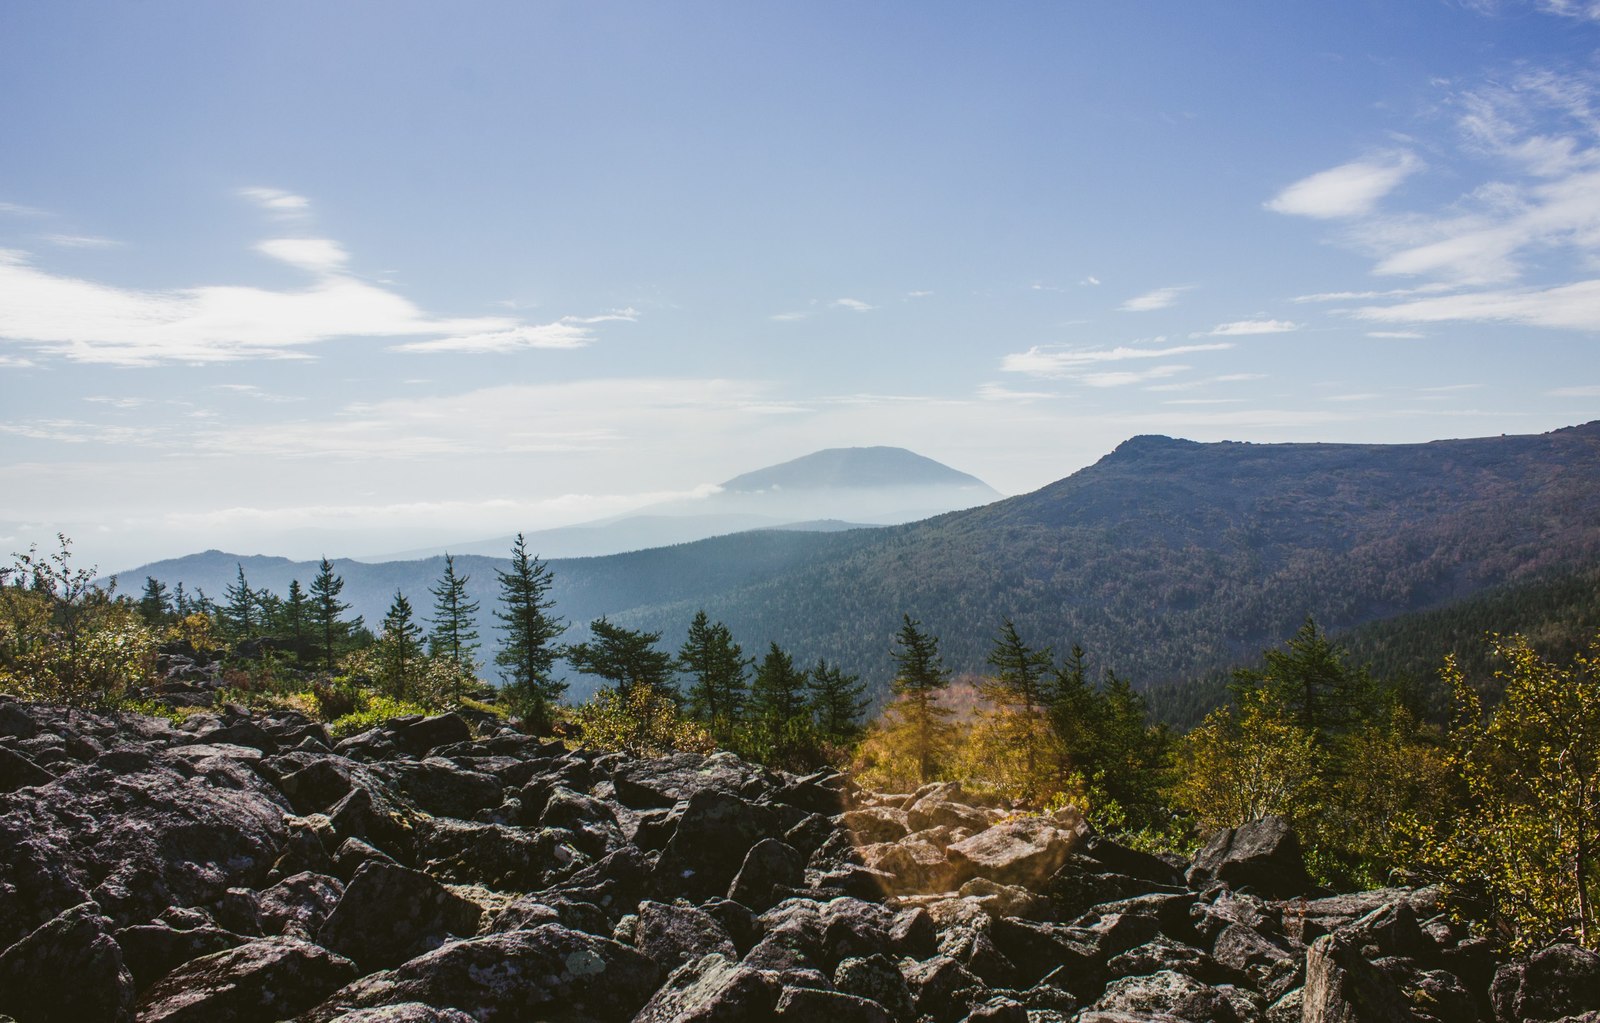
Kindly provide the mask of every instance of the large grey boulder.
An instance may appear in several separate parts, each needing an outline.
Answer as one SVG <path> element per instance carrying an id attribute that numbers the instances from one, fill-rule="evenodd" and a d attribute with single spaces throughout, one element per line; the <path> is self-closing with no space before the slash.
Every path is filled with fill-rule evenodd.
<path id="1" fill-rule="evenodd" d="M 763 1023 L 771 1018 L 781 987 L 770 974 L 731 961 L 721 953 L 710 953 L 697 960 L 687 962 L 674 971 L 633 1019 L 633 1023 Z"/>
<path id="2" fill-rule="evenodd" d="M 452 936 L 471 936 L 477 933 L 482 911 L 477 905 L 457 895 L 426 874 L 390 863 L 371 861 L 360 868 L 317 933 L 318 942 L 356 962 L 365 972 L 393 967 L 437 947 Z"/>
<path id="3" fill-rule="evenodd" d="M 630 1020 L 649 999 L 660 981 L 660 970 L 647 956 L 619 943 L 552 924 L 534 928 L 452 942 L 387 971 L 365 976 L 332 995 L 306 1017 L 307 1023 L 323 1023 L 351 1010 L 412 1002 L 464 1011 L 480 1023 L 499 1023 L 546 1018 L 590 1019 L 607 1023 Z"/>
<path id="4" fill-rule="evenodd" d="M 133 977 L 124 965 L 121 950 L 95 904 L 85 902 L 58 915 L 0 954 L 0 1015 L 10 1015 L 25 1023 L 117 1023 L 131 1019 L 135 993 Z"/>
<path id="5" fill-rule="evenodd" d="M 1552 945 L 1526 958 L 1503 964 L 1496 972 L 1490 991 L 1496 1019 L 1502 1023 L 1554 1020 L 1600 1009 L 1600 956 L 1574 945 Z"/>
<path id="6" fill-rule="evenodd" d="M 195 959 L 173 970 L 144 993 L 137 1012 L 140 1023 L 270 1023 L 300 1014 L 358 975 L 357 967 L 351 961 L 312 944 L 292 938 L 275 937 L 263 939 Z"/>
<path id="7" fill-rule="evenodd" d="M 1299 841 L 1287 819 L 1280 816 L 1271 816 L 1231 829 L 1224 829 L 1213 834 L 1187 871 L 1186 880 L 1191 888 L 1198 890 L 1217 880 L 1234 888 L 1247 888 L 1267 898 L 1289 898 L 1306 894 L 1313 887 L 1306 869 Z"/>

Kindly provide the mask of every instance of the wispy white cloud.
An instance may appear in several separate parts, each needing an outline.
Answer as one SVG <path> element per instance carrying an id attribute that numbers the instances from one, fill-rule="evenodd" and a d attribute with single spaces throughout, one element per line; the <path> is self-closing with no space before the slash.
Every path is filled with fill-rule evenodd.
<path id="1" fill-rule="evenodd" d="M 1191 337 L 1214 336 L 1242 336 L 1274 334 L 1292 332 L 1300 329 L 1300 324 L 1285 320 L 1269 319 L 1267 320 L 1241 320 L 1220 324 L 1209 331 L 1192 334 Z"/>
<path id="2" fill-rule="evenodd" d="M 914 290 L 906 293 L 906 297 L 913 299 L 934 296 L 933 290 Z"/>
<path id="3" fill-rule="evenodd" d="M 26 205 L 8 202 L 0 202 L 0 215 L 23 217 L 44 217 L 49 215 L 47 211 Z"/>
<path id="4" fill-rule="evenodd" d="M 286 395 L 268 391 L 254 384 L 231 383 L 213 384 L 211 389 L 239 395 L 261 401 L 276 403 L 290 403 L 308 400 L 303 396 Z"/>
<path id="5" fill-rule="evenodd" d="M 1080 282 L 1081 285 L 1092 286 L 1099 286 L 1102 282 L 1097 277 L 1090 275 L 1083 278 Z"/>
<path id="6" fill-rule="evenodd" d="M 1339 402 L 1357 402 L 1373 400 L 1382 396 L 1377 393 L 1373 392 L 1362 392 L 1358 393 L 1348 393 L 1326 396 L 1323 400 Z"/>
<path id="7" fill-rule="evenodd" d="M 1108 348 L 1065 348 L 1057 346 L 1032 346 L 1025 352 L 1009 354 L 1003 357 L 1000 368 L 1007 372 L 1018 372 L 1045 378 L 1080 377 L 1084 369 L 1106 363 L 1134 360 L 1157 360 L 1195 353 L 1229 349 L 1234 346 L 1230 341 L 1201 344 L 1168 346 L 1163 348 L 1123 346 Z"/>
<path id="8" fill-rule="evenodd" d="M 1538 0 L 1537 5 L 1540 10 L 1552 14 L 1590 21 L 1600 21 L 1600 0 Z"/>
<path id="9" fill-rule="evenodd" d="M 394 350 L 412 353 L 436 353 L 481 354 L 504 353 L 525 349 L 572 349 L 586 346 L 594 340 L 594 335 L 586 326 L 564 320 L 542 325 L 521 325 L 507 329 L 487 331 L 405 343 L 393 346 Z"/>
<path id="10" fill-rule="evenodd" d="M 864 301 L 853 298 L 846 297 L 836 299 L 831 303 L 834 307 L 841 308 L 856 312 L 865 312 L 873 310 L 874 306 Z"/>
<path id="11" fill-rule="evenodd" d="M 1049 392 L 1016 390 L 1008 388 L 1001 384 L 992 382 L 985 382 L 977 388 L 977 397 L 983 401 L 1006 402 L 1030 402 L 1049 399 L 1057 396 Z"/>
<path id="12" fill-rule="evenodd" d="M 1358 291 L 1348 291 L 1326 292 L 1296 296 L 1290 300 L 1297 303 L 1371 300 L 1388 298 L 1409 297 L 1421 294 L 1432 294 L 1453 289 L 1453 285 L 1444 283 L 1433 283 L 1410 288 Z"/>
<path id="13" fill-rule="evenodd" d="M 65 248 L 102 249 L 120 247 L 123 243 L 118 240 L 96 236 L 64 234 L 48 234 L 43 236 L 43 240 L 51 244 Z"/>
<path id="14" fill-rule="evenodd" d="M 1264 204 L 1267 209 L 1277 212 L 1323 219 L 1354 217 L 1371 212 L 1378 202 L 1402 183 L 1406 177 L 1422 168 L 1422 161 L 1409 151 L 1400 150 L 1348 163 L 1309 176 L 1288 186 Z"/>
<path id="15" fill-rule="evenodd" d="M 308 215 L 310 208 L 310 202 L 307 198 L 278 188 L 262 187 L 246 187 L 238 190 L 239 195 L 255 204 L 262 209 L 281 219 L 296 219 Z"/>
<path id="16" fill-rule="evenodd" d="M 104 405 L 121 410 L 133 410 L 153 404 L 155 399 L 134 397 L 97 396 L 85 396 L 83 400 L 90 403 Z"/>
<path id="17" fill-rule="evenodd" d="M 1127 312 L 1145 312 L 1167 308 L 1175 304 L 1179 296 L 1191 286 L 1185 285 L 1159 288 L 1128 299 L 1119 306 L 1119 310 Z"/>
<path id="18" fill-rule="evenodd" d="M 1561 397 L 1600 397 L 1600 384 L 1591 385 L 1572 386 L 1554 389 L 1547 392 L 1550 396 Z"/>
<path id="19" fill-rule="evenodd" d="M 280 291 L 250 286 L 204 286 L 161 291 L 120 288 L 38 269 L 22 252 L 0 251 L 0 341 L 76 362 L 139 366 L 170 362 L 211 363 L 250 359 L 308 358 L 310 346 L 340 338 L 422 338 L 396 347 L 403 351 L 472 353 L 503 352 L 527 348 L 573 348 L 592 342 L 594 323 L 636 318 L 633 309 L 533 326 L 506 316 L 444 318 L 431 316 L 394 291 L 344 273 L 349 256 L 336 241 L 314 238 L 278 238 L 259 243 L 257 251 L 308 272 L 314 279 L 308 288 Z"/>
<path id="20" fill-rule="evenodd" d="M 262 241 L 255 246 L 257 250 L 270 257 L 315 274 L 324 275 L 335 273 L 343 269 L 349 260 L 348 253 L 335 241 L 323 238 L 278 238 Z"/>
<path id="21" fill-rule="evenodd" d="M 1141 370 L 1121 370 L 1101 372 L 1089 372 L 1078 375 L 1077 380 L 1091 387 L 1102 388 L 1121 387 L 1144 383 L 1154 380 L 1164 380 L 1188 371 L 1192 367 L 1182 364 L 1164 364 Z"/>
<path id="22" fill-rule="evenodd" d="M 1546 289 L 1505 289 L 1456 294 L 1386 306 L 1368 306 L 1356 310 L 1355 315 L 1363 320 L 1392 323 L 1489 322 L 1511 323 L 1550 328 L 1590 331 L 1600 330 L 1600 280 L 1587 280 Z"/>
<path id="23" fill-rule="evenodd" d="M 1377 339 L 1421 339 L 1427 337 L 1425 333 L 1417 331 L 1367 331 L 1364 336 Z"/>
<path id="24" fill-rule="evenodd" d="M 805 311 L 792 311 L 772 315 L 769 319 L 779 322 L 797 322 L 808 318 L 811 314 Z"/>
<path id="25" fill-rule="evenodd" d="M 1193 390 L 1210 385 L 1244 382 L 1266 378 L 1266 373 L 1232 373 L 1179 382 L 1152 385 L 1144 389 L 1154 392 L 1169 392 Z"/>

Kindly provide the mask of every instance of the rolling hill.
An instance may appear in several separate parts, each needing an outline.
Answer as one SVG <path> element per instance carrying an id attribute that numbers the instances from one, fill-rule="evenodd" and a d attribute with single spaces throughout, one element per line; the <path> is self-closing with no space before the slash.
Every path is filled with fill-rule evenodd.
<path id="1" fill-rule="evenodd" d="M 617 622 L 664 632 L 664 643 L 676 647 L 697 608 L 726 623 L 749 651 L 775 640 L 804 661 L 824 656 L 885 685 L 891 670 L 891 636 L 906 612 L 940 635 L 947 664 L 959 671 L 981 671 L 992 637 L 1005 616 L 1036 646 L 1084 645 L 1096 662 L 1144 686 L 1196 678 L 1256 658 L 1312 614 L 1330 631 L 1449 605 L 1484 591 L 1600 563 L 1600 422 L 1544 434 L 1398 445 L 1200 443 L 1149 436 L 1132 438 L 1087 469 L 1029 494 L 904 525 L 823 533 L 758 531 L 608 557 L 551 560 L 559 613 L 579 624 L 605 613 Z M 240 562 L 252 583 L 282 592 L 291 578 L 309 580 L 315 566 L 209 552 L 128 572 L 129 583 L 149 575 L 219 595 Z M 369 565 L 340 561 L 348 599 L 375 621 L 398 587 L 421 608 L 443 562 L 437 559 Z M 492 643 L 493 559 L 458 557 L 484 607 L 484 634 Z"/>

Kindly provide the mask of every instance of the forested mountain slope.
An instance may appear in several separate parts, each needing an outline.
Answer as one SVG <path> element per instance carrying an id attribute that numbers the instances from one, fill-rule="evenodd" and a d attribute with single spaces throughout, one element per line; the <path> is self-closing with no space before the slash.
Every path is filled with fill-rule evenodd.
<path id="1" fill-rule="evenodd" d="M 906 612 L 940 636 L 947 663 L 959 671 L 980 671 L 1000 619 L 1010 615 L 1029 642 L 1062 650 L 1077 642 L 1100 664 L 1145 685 L 1192 678 L 1253 659 L 1294 632 L 1308 613 L 1332 633 L 1394 615 L 1445 606 L 1488 589 L 1600 563 L 1600 422 L 1545 434 L 1398 445 L 1196 443 L 1159 437 L 1135 437 L 1087 469 L 1029 494 L 907 525 L 827 534 L 758 532 L 609 557 L 552 561 L 559 612 L 579 624 L 603 613 L 624 624 L 661 630 L 674 648 L 698 607 L 728 624 L 749 651 L 776 640 L 803 661 L 826 655 L 880 683 L 888 681 L 891 637 Z M 350 600 L 373 621 L 398 587 L 418 602 L 443 568 L 440 559 L 378 565 L 339 562 Z M 129 584 L 148 574 L 219 595 L 237 559 L 215 553 L 136 569 Z M 493 575 L 489 559 L 457 559 L 484 603 L 484 634 L 492 638 Z M 314 568 L 244 561 L 251 582 L 282 592 L 290 576 L 308 580 Z"/>

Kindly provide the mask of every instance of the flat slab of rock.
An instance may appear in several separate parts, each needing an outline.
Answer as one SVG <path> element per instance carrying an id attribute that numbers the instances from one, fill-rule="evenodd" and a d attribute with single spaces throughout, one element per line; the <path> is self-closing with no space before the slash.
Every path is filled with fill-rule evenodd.
<path id="1" fill-rule="evenodd" d="M 298 939 L 277 937 L 250 942 L 236 948 L 195 959 L 175 969 L 146 992 L 138 1008 L 140 1023 L 267 1023 L 295 1016 L 314 1006 L 357 975 L 357 968 L 350 960 Z"/>
<path id="2" fill-rule="evenodd" d="M 1064 830 L 1046 818 L 1026 817 L 994 825 L 984 831 L 950 845 L 946 851 L 949 860 L 960 867 L 967 877 L 982 877 L 1005 885 L 1040 886 L 1063 864 L 1081 838 L 1076 832 Z"/>
<path id="3" fill-rule="evenodd" d="M 339 991 L 305 1017 L 309 1023 L 325 1023 L 352 1010 L 412 1002 L 463 1011 L 481 1023 L 498 1023 L 556 1017 L 605 1021 L 629 1021 L 652 996 L 661 976 L 656 964 L 640 952 L 611 940 L 549 924 L 530 929 L 453 942 L 388 971 L 367 976 Z"/>

